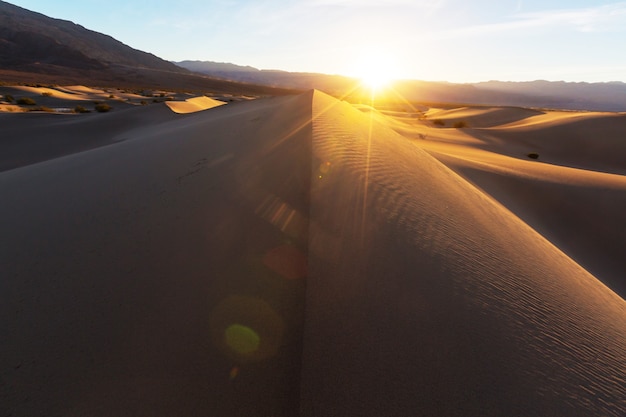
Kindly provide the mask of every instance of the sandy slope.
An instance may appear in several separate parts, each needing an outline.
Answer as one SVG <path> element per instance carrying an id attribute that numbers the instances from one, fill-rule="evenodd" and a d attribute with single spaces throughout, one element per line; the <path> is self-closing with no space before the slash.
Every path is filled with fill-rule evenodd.
<path id="1" fill-rule="evenodd" d="M 144 92 L 154 99 L 120 90 L 103 90 L 78 85 L 74 86 L 37 87 L 21 86 L 0 87 L 0 92 L 3 96 L 12 95 L 14 101 L 25 96 L 36 100 L 37 106 L 6 104 L 0 104 L 0 120 L 4 132 L 0 144 L 0 171 L 11 169 L 73 153 L 106 145 L 133 137 L 132 130 L 136 128 L 142 129 L 148 126 L 153 127 L 181 117 L 185 114 L 212 108 L 227 103 L 204 96 L 190 98 L 180 101 L 168 101 L 164 104 L 157 102 L 174 97 L 182 98 L 189 95 L 163 92 Z M 106 102 L 111 108 L 111 114 L 103 115 L 94 113 L 94 103 Z M 78 105 L 92 112 L 90 114 L 69 114 Z M 29 111 L 38 106 L 46 106 L 50 112 Z M 230 99 L 239 100 L 238 96 Z M 27 113 L 17 115 L 13 113 Z"/>
<path id="2" fill-rule="evenodd" d="M 167 101 L 166 104 L 172 111 L 179 114 L 183 114 L 192 113 L 209 109 L 226 104 L 225 102 L 217 100 L 204 96 L 203 96 L 186 99 L 185 101 Z"/>
<path id="3" fill-rule="evenodd" d="M 626 261 L 622 255 L 626 237 L 626 223 L 622 220 L 626 202 L 626 176 L 596 172 L 525 161 L 484 152 L 470 152 L 448 147 L 444 149 L 433 146 L 427 146 L 433 155 L 490 194 L 583 266 L 621 296 L 626 298 L 626 280 L 623 273 L 626 269 Z"/>
<path id="4" fill-rule="evenodd" d="M 302 95 L 238 103 L 182 116 L 165 109 L 141 112 L 141 121 L 130 122 L 113 136 L 125 140 L 0 173 L 0 217 L 3 223 L 0 258 L 5 278 L 0 281 L 0 378 L 0 403 L 13 415 L 157 415 L 302 416 L 525 415 L 620 416 L 626 407 L 626 302 L 505 207 L 415 145 L 432 142 L 430 151 L 459 172 L 474 163 L 486 164 L 470 145 L 483 142 L 467 132 L 417 125 L 415 135 L 427 133 L 431 139 L 415 141 L 392 130 L 376 112 L 365 113 L 316 91 Z M 596 173 L 594 178 L 580 174 L 594 186 L 601 183 L 621 191 L 621 176 Z M 552 174 L 532 171 L 535 182 Z M 446 140 L 436 144 L 435 133 Z"/>
<path id="5" fill-rule="evenodd" d="M 417 139 L 414 143 L 434 155 L 448 166 L 480 187 L 537 230 L 623 297 L 626 297 L 626 283 L 623 272 L 626 266 L 622 248 L 626 245 L 626 224 L 623 220 L 623 212 L 626 207 L 626 177 L 617 174 L 626 172 L 626 166 L 621 156 L 626 151 L 623 133 L 626 128 L 626 117 L 620 114 L 549 111 L 542 115 L 531 117 L 515 123 L 484 129 L 432 129 L 418 123 L 398 127 L 397 121 L 389 125 L 410 139 Z M 538 160 L 531 160 L 527 155 L 533 151 L 539 154 Z"/>
<path id="6" fill-rule="evenodd" d="M 45 101 L 44 97 L 48 96 L 51 100 L 58 101 L 78 102 L 74 104 L 82 104 L 89 101 L 110 99 L 112 95 L 116 98 L 120 100 L 145 99 L 145 97 L 125 91 L 117 90 L 105 90 L 92 88 L 78 85 L 71 86 L 38 87 L 28 86 L 17 86 L 0 87 L 0 91 L 4 94 L 11 94 L 16 97 L 21 96 L 35 98 L 38 102 Z"/>
<path id="7" fill-rule="evenodd" d="M 129 139 L 135 136 L 132 130 L 153 127 L 181 117 L 169 111 L 164 104 L 146 106 L 131 106 L 125 109 L 115 109 L 109 114 L 92 113 L 88 114 L 39 114 L 35 113 L 7 114 L 0 114 L 0 121 L 3 127 L 3 136 L 0 142 L 0 171 L 11 169 L 85 150 Z"/>
<path id="8" fill-rule="evenodd" d="M 14 86 L 11 89 L 14 95 L 18 92 L 26 93 L 30 96 L 41 96 L 44 94 L 48 94 L 59 99 L 75 101 L 85 101 L 104 98 L 104 92 L 101 90 L 83 88 L 77 89 L 56 89 L 45 87 Z"/>
<path id="9" fill-rule="evenodd" d="M 298 273 L 306 250 L 306 216 L 310 162 L 310 95 L 248 102 L 182 117 L 162 108 L 175 119 L 159 126 L 160 114 L 152 114 L 152 120 L 126 126 L 130 140 L 0 173 L 2 234 L 0 256 L 4 278 L 0 282 L 1 375 L 0 402 L 4 414 L 57 416 L 218 415 L 295 415 L 298 404 L 303 282 Z M 223 334 L 234 323 L 254 328 L 261 339 L 262 359 L 246 354 L 246 333 L 233 343 L 245 353 L 224 347 Z M 291 263 L 294 273 L 276 265 L 278 258 Z"/>
<path id="10" fill-rule="evenodd" d="M 506 142 L 514 150 L 530 149 L 540 155 L 541 161 L 560 165 L 626 175 L 626 159 L 622 157 L 626 152 L 626 142 L 624 138 L 624 132 L 626 128 L 626 114 L 618 113 L 584 113 L 572 115 L 565 115 L 561 118 L 558 113 L 549 117 L 529 118 L 526 124 L 516 124 L 510 127 L 504 126 L 490 130 L 477 130 L 471 134 L 490 142 L 494 136 L 499 143 Z M 501 151 L 503 147 L 499 146 L 495 148 Z M 519 154 L 508 153 L 518 157 Z"/>
<path id="11" fill-rule="evenodd" d="M 522 121 L 530 117 L 541 115 L 542 111 L 536 110 L 512 107 L 464 107 L 452 109 L 430 109 L 424 114 L 430 119 L 437 119 L 446 122 L 450 127 L 456 122 L 466 122 L 469 126 L 476 127 L 489 127 Z"/>
<path id="12" fill-rule="evenodd" d="M 250 97 L 237 95 L 227 95 L 223 101 L 204 96 L 193 97 L 188 93 L 180 93 L 164 91 L 140 90 L 134 89 L 135 92 L 118 88 L 114 89 L 98 89 L 79 85 L 40 87 L 16 85 L 18 86 L 0 86 L 0 112 L 29 112 L 38 107 L 45 107 L 50 111 L 65 113 L 71 112 L 77 105 L 94 112 L 94 103 L 107 103 L 115 109 L 125 108 L 168 100 L 167 106 L 176 113 L 189 113 L 208 109 L 224 104 L 228 101 L 246 99 Z M 21 98 L 29 98 L 35 101 L 37 105 L 18 105 L 17 101 Z M 7 101 L 7 96 L 14 96 L 12 101 Z"/>
<path id="13" fill-rule="evenodd" d="M 515 216 L 394 132 L 377 124 L 369 125 L 368 115 L 317 94 L 314 101 L 313 145 L 314 166 L 331 167 L 328 174 L 321 173 L 312 188 L 310 258 L 302 380 L 302 406 L 305 415 L 591 415 L 620 415 L 624 409 L 626 366 L 626 303 Z"/>

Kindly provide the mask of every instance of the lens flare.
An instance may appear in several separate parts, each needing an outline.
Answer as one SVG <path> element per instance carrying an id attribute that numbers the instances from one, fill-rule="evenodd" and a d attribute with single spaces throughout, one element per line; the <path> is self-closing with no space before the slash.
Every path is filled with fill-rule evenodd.
<path id="1" fill-rule="evenodd" d="M 262 361 L 272 357 L 276 354 L 282 344 L 285 327 L 284 321 L 278 313 L 266 302 L 258 298 L 237 295 L 228 297 L 217 304 L 211 313 L 210 318 L 211 336 L 216 346 L 238 364 Z"/>
<path id="2" fill-rule="evenodd" d="M 246 355 L 254 352 L 259 348 L 260 338 L 258 334 L 251 328 L 240 324 L 233 324 L 228 327 L 225 332 L 225 342 L 230 348 L 239 353 Z"/>

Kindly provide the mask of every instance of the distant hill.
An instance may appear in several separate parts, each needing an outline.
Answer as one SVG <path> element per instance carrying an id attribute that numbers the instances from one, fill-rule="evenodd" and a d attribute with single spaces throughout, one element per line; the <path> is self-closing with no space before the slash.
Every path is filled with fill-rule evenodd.
<path id="1" fill-rule="evenodd" d="M 188 61 L 174 62 L 176 65 L 194 72 L 220 78 L 226 80 L 259 84 L 275 87 L 304 90 L 317 89 L 336 95 L 350 90 L 358 82 L 352 78 L 339 75 L 332 75 L 313 73 L 290 72 L 278 70 L 262 70 L 249 66 L 242 66 L 230 63 L 223 63 L 208 61 Z"/>
<path id="2" fill-rule="evenodd" d="M 510 82 L 492 81 L 474 84 L 478 89 L 487 93 L 495 93 L 501 95 L 514 95 L 519 96 L 520 104 L 535 103 L 540 107 L 552 107 L 570 109 L 616 111 L 626 111 L 626 83 L 622 82 L 591 83 L 581 82 L 555 82 L 541 80 L 529 82 Z"/>
<path id="3" fill-rule="evenodd" d="M 0 1 L 0 79 L 8 82 L 83 83 L 121 87 L 134 86 L 210 91 L 226 93 L 268 95 L 286 94 L 309 89 L 318 89 L 339 97 L 351 92 L 353 96 L 364 96 L 357 80 L 343 76 L 312 73 L 295 73 L 277 70 L 260 70 L 254 67 L 207 61 L 185 61 L 174 63 L 162 59 L 150 53 L 137 50 L 107 35 L 90 30 L 72 22 L 52 18 Z M 574 83 L 539 81 L 517 83 L 494 81 L 472 84 L 459 84 L 408 80 L 396 83 L 395 87 L 400 96 L 412 101 L 466 104 L 501 105 L 581 110 L 626 111 L 626 84 L 621 82 L 603 83 Z"/>
<path id="4" fill-rule="evenodd" d="M 250 66 L 242 66 L 230 63 L 214 62 L 210 61 L 188 60 L 173 63 L 178 66 L 195 72 L 216 74 L 218 73 L 229 74 L 233 72 L 240 73 L 257 73 L 261 70 Z"/>
<path id="5" fill-rule="evenodd" d="M 0 65 L 5 68 L 35 69 L 48 66 L 58 66 L 85 69 L 102 69 L 112 65 L 121 65 L 182 73 L 187 72 L 179 67 L 152 54 L 134 49 L 107 35 L 90 30 L 71 22 L 53 18 L 0 1 Z"/>
<path id="6" fill-rule="evenodd" d="M 295 91 L 226 81 L 196 74 L 152 54 L 135 49 L 107 35 L 90 30 L 69 21 L 53 18 L 0 1 L 0 80 L 6 82 L 48 83 L 53 84 L 83 84 L 120 87 L 164 88 L 182 90 L 239 94 L 264 95 L 290 94 Z"/>
<path id="7" fill-rule="evenodd" d="M 467 104 L 497 105 L 550 108 L 575 110 L 626 111 L 626 84 L 622 82 L 596 83 L 552 82 L 548 81 L 514 82 L 493 81 L 469 84 L 407 80 L 396 83 L 395 88 L 405 98 L 412 101 Z M 192 71 L 233 81 L 252 82 L 276 87 L 306 89 L 316 88 L 335 95 L 354 89 L 357 80 L 342 76 L 307 73 L 295 73 L 272 70 L 261 70 L 248 66 L 240 66 L 235 64 L 197 61 L 182 61 L 175 64 Z"/>

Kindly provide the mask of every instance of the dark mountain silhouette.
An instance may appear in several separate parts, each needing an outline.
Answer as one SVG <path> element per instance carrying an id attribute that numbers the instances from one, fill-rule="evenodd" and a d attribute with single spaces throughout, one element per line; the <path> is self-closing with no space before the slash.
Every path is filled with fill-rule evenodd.
<path id="1" fill-rule="evenodd" d="M 585 110 L 626 111 L 626 83 L 616 81 L 612 82 L 599 83 L 552 81 L 539 80 L 530 82 L 510 82 L 492 81 L 475 84 L 476 88 L 489 93 L 519 95 L 520 105 L 530 105 L 526 103 L 537 103 L 536 106 L 543 107 L 552 107 L 568 109 Z"/>
<path id="2" fill-rule="evenodd" d="M 166 88 L 182 90 L 196 90 L 238 94 L 271 95 L 287 94 L 294 91 L 225 81 L 198 75 L 149 53 L 137 50 L 107 35 L 90 30 L 69 21 L 52 18 L 0 1 L 0 80 L 11 82 L 29 82 L 59 84 L 75 83 L 104 86 Z"/>
<path id="3" fill-rule="evenodd" d="M 304 90 L 317 89 L 335 95 L 350 91 L 358 82 L 354 79 L 346 76 L 321 74 L 317 73 L 291 72 L 276 70 L 262 70 L 249 66 L 242 66 L 230 63 L 223 63 L 208 61 L 195 61 L 188 60 L 174 63 L 193 72 L 232 81 L 246 82 L 278 87 Z"/>
<path id="4" fill-rule="evenodd" d="M 48 63 L 64 66 L 90 69 L 101 68 L 112 65 L 124 65 L 134 67 L 142 67 L 182 73 L 187 71 L 152 54 L 134 49 L 111 37 L 85 28 L 77 24 L 64 20 L 51 18 L 39 13 L 34 12 L 0 1 L 0 64 L 6 67 L 12 66 L 21 68 L 25 65 L 44 65 Z M 39 59 L 44 53 L 46 57 L 43 61 Z"/>

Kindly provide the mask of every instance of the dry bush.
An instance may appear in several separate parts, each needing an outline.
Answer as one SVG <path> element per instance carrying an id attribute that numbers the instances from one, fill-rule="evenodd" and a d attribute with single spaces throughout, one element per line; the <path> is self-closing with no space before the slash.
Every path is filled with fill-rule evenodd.
<path id="1" fill-rule="evenodd" d="M 36 105 L 36 101 L 29 97 L 23 97 L 18 99 L 17 100 L 17 104 L 24 105 Z"/>
<path id="2" fill-rule="evenodd" d="M 82 106 L 78 105 L 74 108 L 74 112 L 77 113 L 89 113 L 90 111 Z"/>
<path id="3" fill-rule="evenodd" d="M 109 112 L 112 108 L 111 106 L 105 103 L 100 103 L 95 105 L 95 110 L 98 112 Z"/>

